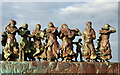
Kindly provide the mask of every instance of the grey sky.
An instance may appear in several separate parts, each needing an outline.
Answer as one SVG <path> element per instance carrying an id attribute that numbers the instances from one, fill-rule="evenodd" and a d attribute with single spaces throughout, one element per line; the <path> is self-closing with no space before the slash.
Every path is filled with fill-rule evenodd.
<path id="1" fill-rule="evenodd" d="M 39 23 L 42 27 L 42 29 L 46 28 L 49 22 L 53 22 L 55 26 L 59 27 L 60 30 L 62 24 L 65 23 L 72 29 L 76 28 L 80 29 L 81 33 L 86 27 L 86 23 L 89 21 L 92 21 L 93 23 L 93 28 L 95 29 L 97 38 L 98 38 L 99 35 L 98 32 L 104 25 L 105 24 L 109 24 L 112 26 L 118 31 L 118 4 L 117 2 L 96 2 L 99 1 L 100 0 L 94 0 L 92 1 L 97 1 L 95 2 L 3 2 L 2 5 L 2 24 L 0 24 L 1 25 L 3 30 L 2 31 L 4 30 L 5 26 L 9 23 L 10 19 L 15 19 L 17 22 L 17 26 L 18 28 L 24 24 L 24 23 L 28 23 L 29 27 L 29 28 L 31 31 L 31 32 L 35 29 L 35 25 Z M 118 32 L 111 34 L 110 40 L 112 52 L 113 59 L 112 57 L 111 61 L 114 62 L 118 62 Z M 18 42 L 20 37 L 21 36 L 16 35 L 16 37 L 18 38 Z M 77 41 L 78 38 L 82 38 L 83 37 L 78 37 L 73 41 Z M 57 40 L 60 42 L 61 44 L 61 40 Z M 113 0 L 109 0 L 111 1 Z M 118 0 L 114 0 L 116 1 Z M 1 31 L 0 33 L 1 35 Z M 96 43 L 95 44 L 96 46 Z"/>

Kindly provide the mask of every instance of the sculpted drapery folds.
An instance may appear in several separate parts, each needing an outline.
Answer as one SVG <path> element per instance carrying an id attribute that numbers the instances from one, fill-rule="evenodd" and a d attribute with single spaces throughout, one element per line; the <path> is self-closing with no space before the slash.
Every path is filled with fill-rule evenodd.
<path id="1" fill-rule="evenodd" d="M 7 61 L 10 60 L 8 61 L 12 60 L 16 60 L 18 56 L 18 42 L 17 44 L 16 39 L 15 36 L 17 31 L 18 33 L 18 30 L 16 26 L 14 25 L 16 25 L 16 21 L 15 20 L 11 20 L 9 26 L 8 24 L 6 28 L 5 29 L 5 33 L 4 31 L 2 35 L 3 39 L 2 37 L 2 45 L 4 46 L 3 53 L 4 57 L 3 55 L 4 58 L 2 59 Z M 3 37 L 5 37 L 6 35 L 6 38 Z"/>
<path id="2" fill-rule="evenodd" d="M 57 31 L 58 27 L 55 27 L 51 21 L 48 25 L 48 27 L 45 31 L 46 33 L 46 37 L 47 41 L 46 41 L 48 45 L 47 46 L 47 59 L 49 59 L 49 61 L 56 60 L 56 62 L 59 57 L 60 53 L 59 53 L 61 48 L 60 45 L 57 40 L 58 33 L 58 29 Z"/>
<path id="3" fill-rule="evenodd" d="M 38 24 L 37 23 L 36 28 L 32 33 L 32 36 L 34 40 L 33 44 L 32 44 L 36 52 L 33 54 L 34 57 L 39 59 L 41 54 L 43 53 L 42 45 L 41 40 L 44 40 L 45 32 L 44 33 L 41 29 L 40 31 L 41 27 L 41 26 L 42 25 Z"/>
<path id="4" fill-rule="evenodd" d="M 100 56 L 99 58 L 105 61 L 106 61 L 112 58 L 111 54 L 111 50 L 109 40 L 110 34 L 116 32 L 116 30 L 108 24 L 106 24 L 105 23 L 104 28 L 101 28 L 103 29 L 99 31 L 99 34 L 101 34 L 100 37 L 101 37 L 100 46 L 98 49 L 99 49 L 99 52 L 97 52 L 101 55 Z M 111 31 L 110 29 L 111 27 Z"/>
<path id="5" fill-rule="evenodd" d="M 87 23 L 87 28 L 85 28 L 85 30 L 83 32 L 83 39 L 84 43 L 83 52 L 82 54 L 85 60 L 86 58 L 87 62 L 91 59 L 93 63 L 93 59 L 96 59 L 97 56 L 96 55 L 94 46 L 93 41 L 96 37 L 94 29 L 92 27 L 92 23 L 90 22 Z"/>
<path id="6" fill-rule="evenodd" d="M 75 58 L 75 52 L 74 54 L 73 50 L 72 40 L 74 40 L 75 36 L 79 35 L 77 36 L 81 35 L 80 31 L 77 29 L 70 30 L 66 24 L 63 24 L 61 29 L 60 30 L 60 34 L 59 32 L 60 36 L 59 34 L 60 39 L 62 39 L 62 57 L 64 58 L 63 62 L 66 62 L 68 58 L 70 62 L 74 56 Z"/>

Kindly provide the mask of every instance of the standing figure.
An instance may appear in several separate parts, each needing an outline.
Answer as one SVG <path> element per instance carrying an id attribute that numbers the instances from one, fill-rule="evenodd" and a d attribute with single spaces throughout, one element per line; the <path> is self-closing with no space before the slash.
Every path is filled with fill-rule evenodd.
<path id="1" fill-rule="evenodd" d="M 3 59 L 7 61 L 11 61 L 15 60 L 13 61 L 17 60 L 18 56 L 18 42 L 17 44 L 16 39 L 15 36 L 17 31 L 18 33 L 18 30 L 16 26 L 14 25 L 16 25 L 16 21 L 15 20 L 11 20 L 9 25 L 7 25 L 6 29 L 5 27 L 5 32 L 2 33 L 2 37 L 3 37 L 1 42 L 2 42 L 3 47 L 4 46 L 3 52 L 3 56 L 4 58 Z"/>
<path id="2" fill-rule="evenodd" d="M 27 57 L 30 57 L 31 55 L 31 42 L 30 31 L 28 29 L 28 24 L 25 23 L 22 27 L 19 28 L 19 35 L 21 35 L 21 38 L 19 42 L 19 61 L 27 61 Z M 29 40 L 27 39 L 29 36 Z"/>
<path id="3" fill-rule="evenodd" d="M 55 27 L 51 21 L 48 25 L 48 27 L 49 28 L 45 29 L 46 35 L 46 40 L 48 41 L 46 41 L 48 45 L 47 52 L 47 60 L 48 58 L 50 62 L 51 61 L 53 60 L 54 61 L 55 60 L 56 62 L 59 57 L 60 53 L 59 52 L 61 48 L 60 45 L 57 40 L 58 33 L 57 29 L 59 28 L 57 27 Z"/>
<path id="4" fill-rule="evenodd" d="M 42 53 L 42 48 L 41 50 L 42 46 L 41 40 L 44 40 L 45 32 L 44 33 L 41 29 L 40 31 L 41 27 L 41 26 L 42 25 L 38 24 L 37 23 L 36 28 L 32 33 L 32 36 L 34 40 L 33 45 L 34 48 L 36 52 L 33 54 L 33 57 L 36 57 Z"/>
<path id="5" fill-rule="evenodd" d="M 76 44 L 77 48 L 76 49 L 76 55 L 75 60 L 77 63 L 78 52 L 80 55 L 80 62 L 83 62 L 82 55 L 81 47 L 82 49 L 83 47 L 82 42 L 81 44 L 82 39 L 81 38 L 77 41 L 79 42 L 72 42 L 72 44 Z"/>
<path id="6" fill-rule="evenodd" d="M 62 39 L 62 52 L 63 62 L 67 62 L 68 59 L 70 63 L 72 60 L 72 58 L 76 57 L 75 56 L 75 52 L 74 54 L 73 49 L 72 41 L 74 40 L 75 36 L 80 36 L 81 34 L 79 30 L 77 29 L 70 30 L 66 24 L 63 24 L 61 29 L 60 30 L 60 34 L 59 32 L 60 36 L 59 34 L 60 39 Z"/>
<path id="7" fill-rule="evenodd" d="M 100 37 L 101 35 L 100 47 L 99 48 L 99 52 L 98 52 L 100 55 L 100 59 L 103 61 L 107 61 L 111 59 L 112 58 L 111 54 L 111 50 L 110 46 L 109 39 L 111 33 L 115 33 L 117 31 L 115 29 L 108 24 L 105 24 L 103 29 L 102 27 L 102 30 L 99 31 L 99 34 L 101 34 Z M 111 27 L 111 31 L 110 29 Z"/>
<path id="8" fill-rule="evenodd" d="M 85 62 L 87 62 L 91 59 L 93 63 L 93 59 L 96 59 L 97 56 L 96 55 L 94 46 L 93 41 L 96 37 L 94 29 L 92 27 L 92 23 L 90 22 L 87 23 L 87 28 L 85 28 L 85 30 L 83 32 L 83 39 L 84 43 L 83 52 L 82 54 L 84 58 L 84 59 L 88 60 Z"/>

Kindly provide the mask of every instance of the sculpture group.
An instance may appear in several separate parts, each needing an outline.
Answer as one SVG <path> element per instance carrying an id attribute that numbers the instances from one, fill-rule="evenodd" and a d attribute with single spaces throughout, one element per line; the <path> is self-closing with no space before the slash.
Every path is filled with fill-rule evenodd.
<path id="1" fill-rule="evenodd" d="M 41 25 L 39 24 L 37 24 L 35 30 L 30 35 L 30 30 L 28 30 L 28 25 L 26 22 L 22 27 L 18 28 L 16 26 L 16 21 L 15 20 L 11 20 L 9 24 L 6 27 L 4 32 L 2 32 L 2 41 L 1 39 L 2 46 L 4 46 L 2 53 L 2 60 L 7 61 L 35 61 L 37 58 L 38 62 L 41 59 L 45 61 L 55 61 L 57 62 L 59 58 L 62 58 L 61 62 L 68 62 L 66 61 L 72 62 L 73 60 L 71 59 L 75 58 L 76 63 L 77 61 L 78 53 L 80 53 L 80 61 L 83 62 L 82 56 L 86 61 L 87 62 L 99 62 L 97 61 L 104 62 L 109 60 L 112 58 L 111 54 L 111 50 L 109 40 L 110 34 L 116 32 L 116 30 L 108 24 L 105 24 L 103 28 L 99 31 L 100 36 L 99 37 L 97 40 L 97 44 L 98 44 L 97 48 L 94 47 L 93 39 L 94 41 L 96 38 L 96 34 L 93 28 L 92 27 L 92 22 L 87 22 L 87 27 L 83 32 L 83 34 L 81 33 L 79 29 L 75 28 L 76 29 L 69 29 L 68 25 L 64 24 L 62 26 L 59 32 L 57 31 L 58 27 L 55 27 L 53 23 L 51 21 L 48 25 L 48 28 L 43 29 L 45 30 L 39 30 L 41 29 Z M 19 42 L 17 42 L 15 36 L 17 32 L 21 37 L 21 38 Z M 73 41 L 75 38 L 75 36 L 83 36 L 83 39 L 79 38 L 77 42 L 73 42 Z M 58 41 L 57 42 L 57 38 L 60 38 L 62 41 L 62 48 L 60 45 Z M 73 44 L 77 45 L 76 46 L 76 54 L 73 50 Z M 83 40 L 84 41 L 84 45 L 80 42 Z M 33 39 L 33 41 L 30 40 Z M 44 41 L 43 43 L 41 42 Z"/>

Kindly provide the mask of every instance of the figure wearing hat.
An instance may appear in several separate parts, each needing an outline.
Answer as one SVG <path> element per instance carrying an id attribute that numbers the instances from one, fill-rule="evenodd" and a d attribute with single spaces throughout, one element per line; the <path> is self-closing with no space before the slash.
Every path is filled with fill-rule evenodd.
<path id="1" fill-rule="evenodd" d="M 104 28 L 101 28 L 103 29 L 99 31 L 99 34 L 101 34 L 100 37 L 101 35 L 100 47 L 99 48 L 99 52 L 97 52 L 101 55 L 100 56 L 99 58 L 103 61 L 107 61 L 111 59 L 112 58 L 111 54 L 111 50 L 109 41 L 110 35 L 111 33 L 115 33 L 116 31 L 113 27 L 108 24 L 106 24 L 105 23 Z"/>

